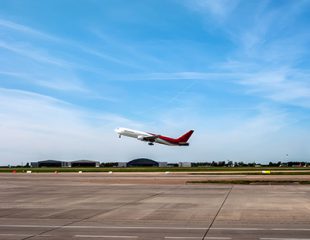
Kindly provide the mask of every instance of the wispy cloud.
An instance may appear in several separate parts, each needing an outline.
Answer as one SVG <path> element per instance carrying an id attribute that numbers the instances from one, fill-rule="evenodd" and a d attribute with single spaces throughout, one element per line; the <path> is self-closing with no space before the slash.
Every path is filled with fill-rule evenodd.
<path id="1" fill-rule="evenodd" d="M 299 106 L 303 107 L 310 108 L 310 84 L 308 80 L 310 76 L 310 74 L 303 71 L 294 70 L 290 69 L 279 69 L 276 71 L 264 72 L 255 74 L 251 77 L 239 82 L 249 87 L 249 93 L 260 95 L 273 100 L 280 102 Z"/>
<path id="2" fill-rule="evenodd" d="M 203 13 L 207 13 L 209 14 L 216 19 L 216 20 L 221 22 L 227 19 L 227 18 L 231 13 L 237 6 L 239 4 L 239 0 L 218 0 L 214 1 L 206 0 L 185 0 L 184 3 L 192 9 Z"/>
<path id="3" fill-rule="evenodd" d="M 51 71 L 49 67 L 43 71 L 35 69 L 30 71 L 28 69 L 20 68 L 22 69 L 17 69 L 13 72 L 14 71 L 0 71 L 0 77 L 2 74 L 2 79 L 6 79 L 6 78 L 18 80 L 21 83 L 26 83 L 32 85 L 36 85 L 41 87 L 59 91 L 64 91 L 86 93 L 90 93 L 90 89 L 72 73 L 65 71 Z"/>
<path id="4" fill-rule="evenodd" d="M 310 36 L 307 32 L 307 25 L 294 28 L 295 20 L 304 12 L 304 7 L 309 4 L 305 1 L 295 2 L 293 3 L 289 1 L 284 4 L 274 7 L 268 2 L 260 2 L 242 5 L 236 3 L 233 7 L 223 1 L 193 1 L 192 4 L 209 9 L 209 12 L 201 12 L 199 13 L 206 16 L 212 12 L 219 17 L 222 21 L 217 27 L 227 34 L 227 38 L 233 42 L 236 46 L 235 51 L 230 55 L 228 59 L 217 65 L 218 69 L 214 71 L 224 70 L 225 74 L 219 74 L 225 78 L 230 75 L 235 76 L 232 81 L 245 87 L 245 93 L 259 96 L 266 99 L 285 104 L 308 108 L 310 107 L 308 72 L 303 67 L 299 67 L 299 62 L 307 56 L 309 49 L 308 44 Z M 243 15 L 244 21 L 240 21 L 240 6 L 244 6 L 241 11 L 248 9 L 248 13 Z M 230 18 L 228 19 L 223 16 L 229 14 Z M 235 14 L 230 14 L 233 8 Z"/>
<path id="5" fill-rule="evenodd" d="M 33 36 L 34 37 L 42 38 L 47 40 L 56 41 L 62 41 L 61 39 L 46 33 L 32 28 L 22 24 L 19 24 L 15 22 L 9 21 L 5 19 L 0 19 L 0 27 L 16 31 L 17 32 L 22 33 Z"/>
<path id="6" fill-rule="evenodd" d="M 287 146 L 286 140 L 290 133 L 286 131 L 287 127 L 293 121 L 286 112 L 274 110 L 267 107 L 262 107 L 259 114 L 240 121 L 236 119 L 224 117 L 218 119 L 210 118 L 202 118 L 196 113 L 190 118 L 183 114 L 190 111 L 191 105 L 186 106 L 182 109 L 172 109 L 157 116 L 156 123 L 142 123 L 138 121 L 134 121 L 116 113 L 100 112 L 91 112 L 61 100 L 32 92 L 0 88 L 0 112 L 1 122 L 0 126 L 1 134 L 0 138 L 1 160 L 2 164 L 6 164 L 47 159 L 62 159 L 67 160 L 87 158 L 103 161 L 127 161 L 133 158 L 143 156 L 163 161 L 213 161 L 221 160 L 246 161 L 279 160 L 283 154 L 283 147 Z M 190 148 L 174 148 L 156 145 L 152 148 L 134 139 L 126 138 L 119 139 L 112 130 L 119 126 L 125 126 L 149 131 L 154 130 L 159 133 L 178 137 L 190 126 L 195 126 L 195 133 L 192 138 Z M 292 144 L 285 150 L 292 156 L 298 156 L 300 143 Z M 216 130 L 211 121 L 216 121 L 224 127 Z M 303 144 L 307 144 L 310 135 L 298 136 L 303 139 Z M 178 115 L 177 125 L 175 119 Z"/>
<path id="7" fill-rule="evenodd" d="M 125 123 L 130 126 L 136 123 L 124 117 L 114 114 L 102 112 L 91 112 L 61 100 L 33 92 L 0 88 L 0 113 L 1 121 L 0 128 L 2 133 L 0 137 L 1 163 L 6 164 L 22 161 L 33 161 L 48 158 L 65 159 L 69 160 L 74 159 L 89 158 L 93 159 L 114 161 L 119 160 L 126 159 L 126 154 L 116 150 L 120 147 L 115 142 L 119 140 L 112 130 L 120 124 Z M 129 142 L 127 148 L 130 153 L 130 148 L 134 149 L 138 147 Z"/>
<path id="8" fill-rule="evenodd" d="M 0 19 L 0 26 L 7 35 L 0 42 L 0 49 L 6 60 L 0 68 L 0 74 L 4 76 L 19 80 L 25 80 L 27 83 L 54 90 L 61 91 L 79 92 L 90 93 L 90 89 L 86 86 L 78 75 L 78 71 L 82 70 L 92 71 L 90 68 L 76 61 L 69 58 L 67 53 L 65 57 L 60 55 L 58 50 L 58 54 L 55 53 L 55 46 L 70 45 L 70 41 L 49 34 L 24 25 L 2 19 Z M 11 64 L 12 60 L 16 64 Z M 89 93 L 83 96 L 91 95 Z"/>
<path id="9" fill-rule="evenodd" d="M 215 72 L 209 71 L 211 72 L 165 72 L 149 73 L 143 74 L 129 75 L 129 80 L 207 80 L 216 80 L 214 81 L 226 80 L 233 81 L 234 79 L 249 76 L 250 74 L 246 73 L 242 73 L 220 72 Z"/>
<path id="10" fill-rule="evenodd" d="M 70 49 L 74 48 L 85 53 L 86 54 L 94 56 L 106 61 L 135 68 L 141 68 L 129 60 L 125 60 L 102 51 L 102 46 L 100 49 L 92 47 L 87 44 L 78 42 L 74 40 L 68 39 L 44 32 L 28 26 L 3 19 L 0 19 L 0 27 L 6 31 L 8 30 L 12 30 L 17 33 L 32 37 L 34 39 L 43 39 L 48 41 L 54 44 L 62 46 L 66 46 Z M 1 43 L 1 47 L 19 54 L 26 56 L 35 60 L 58 65 L 64 65 L 64 63 L 79 68 L 91 69 L 91 66 L 82 66 L 75 63 L 75 64 L 66 60 L 53 57 L 40 49 L 32 46 L 27 39 L 28 43 L 27 45 L 23 40 L 14 44 L 2 41 Z M 114 43 L 111 41 L 107 43 L 115 45 L 115 40 Z M 100 37 L 102 37 L 102 34 L 96 33 Z M 13 35 L 10 32 L 9 35 Z"/>
<path id="11" fill-rule="evenodd" d="M 56 58 L 50 55 L 42 50 L 40 50 L 37 48 L 32 48 L 32 46 L 28 44 L 22 44 L 10 43 L 2 41 L 0 43 L 0 48 L 2 48 L 10 51 L 15 53 L 29 58 L 38 62 L 41 62 L 55 65 L 61 67 L 72 67 L 72 64 L 64 60 L 65 59 Z"/>
<path id="12" fill-rule="evenodd" d="M 149 67 L 144 63 L 149 62 L 156 64 L 162 64 L 162 61 L 158 58 L 152 55 L 146 53 L 140 50 L 141 46 L 134 43 L 130 43 L 130 44 L 126 41 L 121 41 L 121 40 L 107 34 L 106 34 L 99 30 L 91 27 L 90 32 L 92 33 L 98 38 L 102 41 L 102 45 L 112 49 L 117 49 L 117 55 L 123 56 L 116 59 L 106 55 L 101 52 L 97 52 L 90 49 L 85 49 L 90 53 L 98 56 L 104 58 L 106 58 L 126 66 L 128 66 L 141 71 L 145 70 Z"/>
<path id="13" fill-rule="evenodd" d="M 0 76 L 1 80 L 0 99 L 0 157 L 3 163 L 38 160 L 46 158 L 70 159 L 91 158 L 106 161 L 126 161 L 136 157 L 148 157 L 163 161 L 169 161 L 258 160 L 263 161 L 280 160 L 285 148 L 289 154 L 310 156 L 307 144 L 310 140 L 308 135 L 310 100 L 309 71 L 308 20 L 305 9 L 309 9 L 309 1 L 283 1 L 279 3 L 270 1 L 185 0 L 146 4 L 142 2 L 133 7 L 128 3 L 122 6 L 128 15 L 119 14 L 119 6 L 112 3 L 96 3 L 96 10 L 83 16 L 83 21 L 74 21 L 81 18 L 79 11 L 72 10 L 68 24 L 58 24 L 45 18 L 46 5 L 29 15 L 20 14 L 18 23 L 11 14 L 15 8 L 4 14 L 8 19 L 0 18 L 1 39 L 0 44 Z M 134 139 L 126 138 L 119 140 L 112 130 L 119 125 L 176 137 L 192 127 L 195 131 L 189 148 L 172 148 L 164 146 L 150 147 Z M 68 15 L 62 15 L 65 11 L 52 14 L 61 22 L 67 20 Z M 126 19 L 134 15 L 133 19 Z"/>

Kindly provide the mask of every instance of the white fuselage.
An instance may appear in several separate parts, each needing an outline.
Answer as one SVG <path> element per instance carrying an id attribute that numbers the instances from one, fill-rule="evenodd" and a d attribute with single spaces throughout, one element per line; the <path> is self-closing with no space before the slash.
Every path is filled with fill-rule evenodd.
<path id="1" fill-rule="evenodd" d="M 121 138 L 121 136 L 125 136 L 135 138 L 142 141 L 148 141 L 143 139 L 146 137 L 150 137 L 154 136 L 154 134 L 146 133 L 148 132 L 141 131 L 125 128 L 118 128 L 114 130 Z M 154 142 L 167 145 L 176 145 L 169 142 L 159 138 L 155 138 L 153 142 Z"/>
<path id="2" fill-rule="evenodd" d="M 140 136 L 142 136 L 147 137 L 152 136 L 152 135 L 146 132 L 134 130 L 126 128 L 118 128 L 114 130 L 119 134 L 119 135 L 124 136 L 130 137 L 137 138 Z"/>

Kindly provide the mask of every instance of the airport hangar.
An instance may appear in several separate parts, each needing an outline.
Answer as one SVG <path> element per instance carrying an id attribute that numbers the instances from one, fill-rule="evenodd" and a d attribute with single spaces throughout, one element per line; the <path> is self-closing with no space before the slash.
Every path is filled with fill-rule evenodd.
<path id="1" fill-rule="evenodd" d="M 31 163 L 31 167 L 35 168 L 42 167 L 68 167 L 66 168 L 75 167 L 100 167 L 100 162 L 98 161 L 86 160 L 68 161 L 50 160 L 42 160 L 44 161 L 32 162 Z M 177 164 L 169 164 L 166 162 L 160 162 L 145 158 L 137 158 L 139 159 L 135 159 L 128 162 L 117 162 L 115 166 L 116 167 L 168 167 L 173 165 L 175 168 L 176 166 L 183 167 L 190 167 L 192 163 L 186 162 L 181 162 Z"/>
<path id="2" fill-rule="evenodd" d="M 160 162 L 145 158 L 140 158 L 127 162 L 119 162 L 117 163 L 117 167 L 191 167 L 193 163 L 189 162 L 169 163 L 167 162 Z"/>
<path id="3" fill-rule="evenodd" d="M 40 167 L 98 167 L 100 166 L 100 162 L 99 161 L 83 160 L 79 160 L 67 162 L 68 161 L 50 160 L 42 160 L 44 161 L 32 162 L 31 163 L 31 167 L 35 167 L 33 168 Z"/>

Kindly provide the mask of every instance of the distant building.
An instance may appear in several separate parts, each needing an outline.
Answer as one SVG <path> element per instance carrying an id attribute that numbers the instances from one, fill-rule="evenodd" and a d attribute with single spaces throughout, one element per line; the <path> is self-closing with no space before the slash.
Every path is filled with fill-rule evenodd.
<path id="1" fill-rule="evenodd" d="M 191 162 L 179 162 L 179 167 L 191 167 L 192 166 Z"/>
<path id="2" fill-rule="evenodd" d="M 139 158 L 141 159 L 136 159 L 129 162 L 119 162 L 117 163 L 117 167 L 123 168 L 130 167 L 167 167 L 168 163 L 166 162 L 157 162 L 153 160 L 144 158 Z"/>
<path id="3" fill-rule="evenodd" d="M 158 162 L 160 168 L 161 167 L 167 167 L 168 165 L 168 163 L 166 162 Z"/>
<path id="4" fill-rule="evenodd" d="M 117 167 L 123 168 L 127 167 L 127 163 L 125 162 L 118 162 Z"/>
<path id="5" fill-rule="evenodd" d="M 64 161 L 54 160 L 43 160 L 45 161 L 31 162 L 31 167 L 35 168 L 36 167 L 98 167 L 100 166 L 100 162 L 96 161 L 86 160 L 80 160 L 68 162 Z"/>
<path id="6" fill-rule="evenodd" d="M 140 159 L 136 159 L 131 161 L 127 163 L 127 167 L 159 167 L 159 163 L 153 160 L 145 158 L 138 158 Z"/>
<path id="7" fill-rule="evenodd" d="M 44 161 L 32 162 L 31 163 L 31 167 L 60 167 L 70 167 L 70 164 L 68 162 L 56 160 L 42 160 Z"/>
<path id="8" fill-rule="evenodd" d="M 179 164 L 175 163 L 169 163 L 168 162 L 167 167 L 179 167 Z"/>
<path id="9" fill-rule="evenodd" d="M 88 160 L 77 160 L 75 161 L 71 161 L 70 164 L 71 166 L 69 167 L 100 167 L 100 162 L 96 161 Z"/>

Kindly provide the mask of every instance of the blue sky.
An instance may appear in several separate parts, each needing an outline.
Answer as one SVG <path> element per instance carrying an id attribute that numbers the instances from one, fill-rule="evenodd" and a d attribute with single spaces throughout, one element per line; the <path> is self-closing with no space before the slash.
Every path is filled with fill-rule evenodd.
<path id="1" fill-rule="evenodd" d="M 161 161 L 216 161 L 227 160 L 251 162 L 262 162 L 292 160 L 310 160 L 310 71 L 310 35 L 309 31 L 310 15 L 310 0 L 293 1 L 175 0 L 162 0 L 41 1 L 0 1 L 1 6 L 0 13 L 0 160 L 4 165 L 44 159 L 96 159 L 102 161 L 127 161 L 137 157 L 148 157 Z M 150 147 L 133 139 L 118 139 L 113 130 L 119 126 L 139 129 L 176 137 L 190 129 L 196 129 L 189 148 L 176 148 L 158 145 Z"/>

